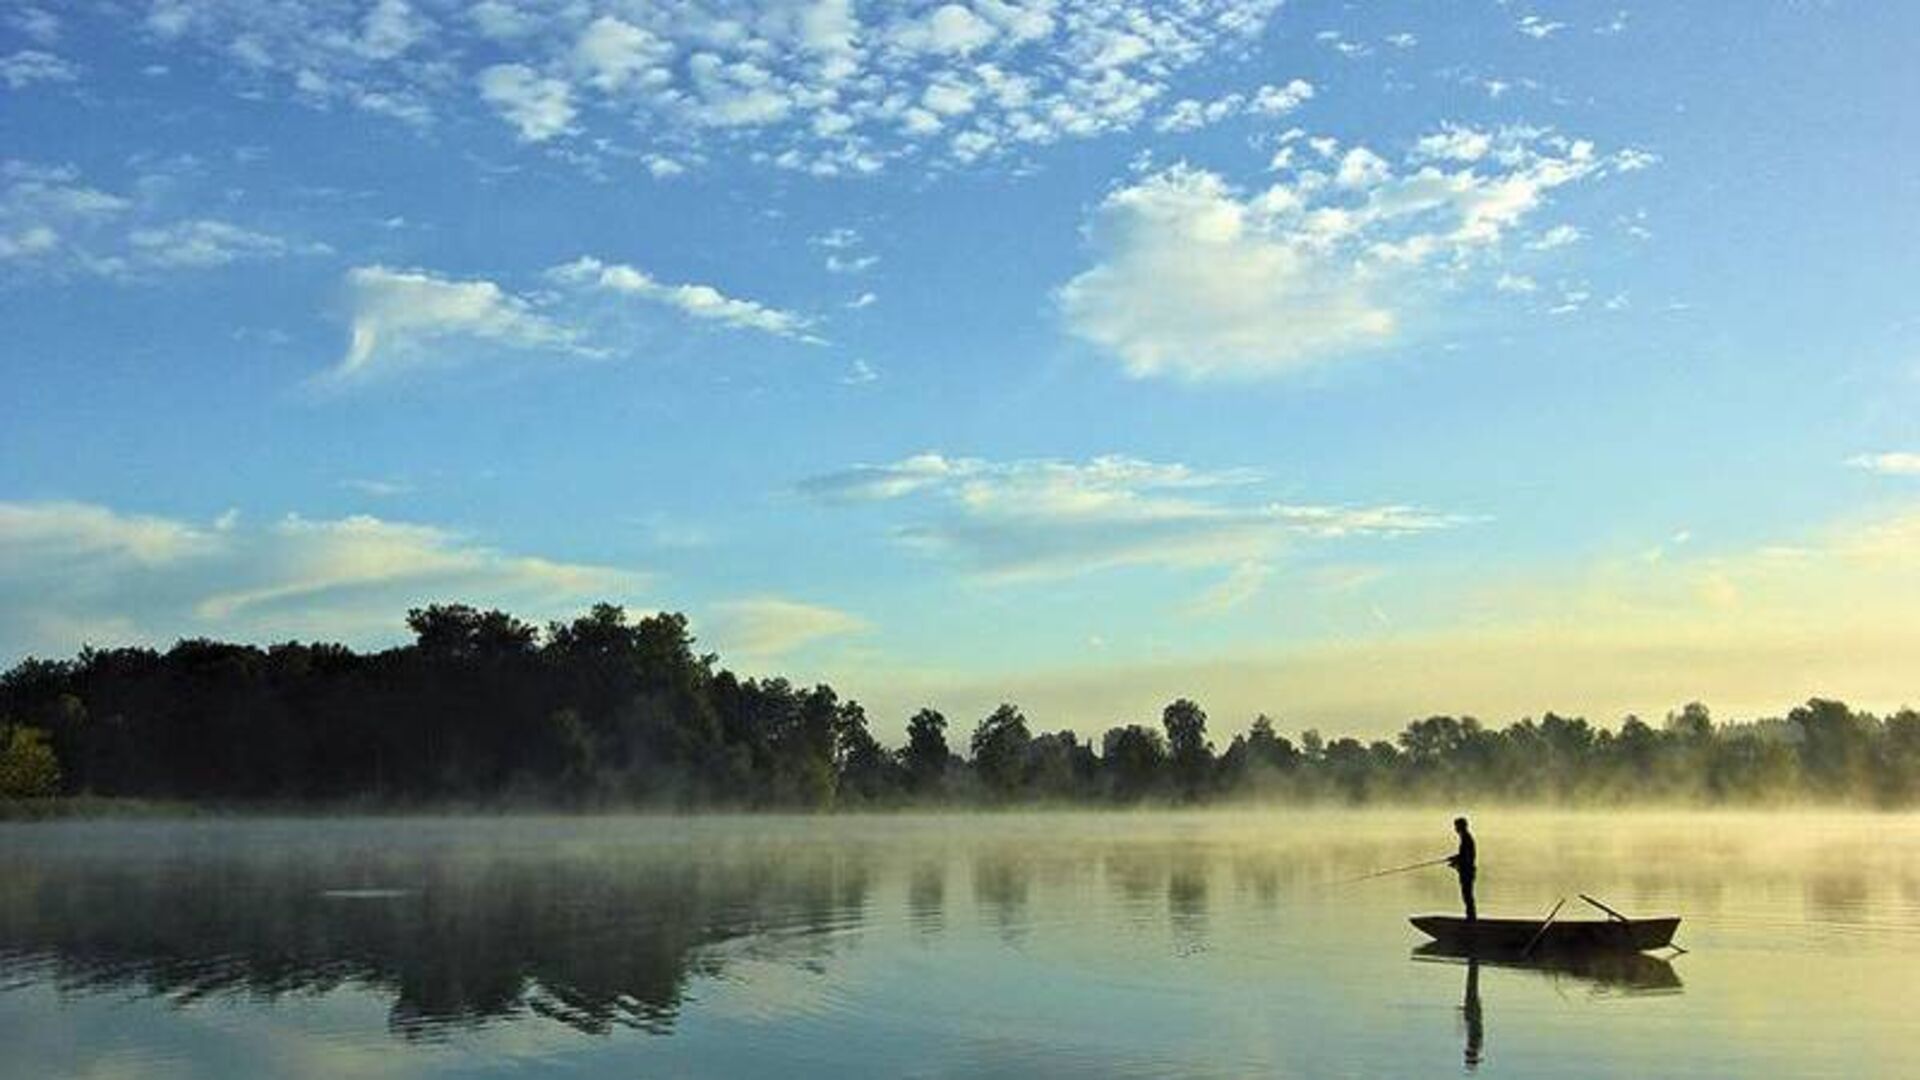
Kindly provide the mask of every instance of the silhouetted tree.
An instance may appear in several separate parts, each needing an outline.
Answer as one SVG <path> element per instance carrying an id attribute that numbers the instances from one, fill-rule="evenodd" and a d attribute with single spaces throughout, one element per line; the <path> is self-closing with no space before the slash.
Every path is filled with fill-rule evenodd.
<path id="1" fill-rule="evenodd" d="M 1190 801 L 1198 797 L 1211 772 L 1213 764 L 1213 750 L 1206 737 L 1207 716 L 1203 709 L 1190 699 L 1180 698 L 1165 707 L 1162 716 L 1173 780 L 1181 796 Z"/>
<path id="2" fill-rule="evenodd" d="M 902 753 L 911 789 L 917 794 L 933 794 L 942 790 L 952 755 L 946 737 L 947 719 L 939 712 L 928 707 L 915 713 L 907 725 L 907 744 Z"/>
<path id="3" fill-rule="evenodd" d="M 971 738 L 970 747 L 974 768 L 990 791 L 1003 798 L 1010 796 L 1016 792 L 1024 780 L 1028 746 L 1031 738 L 1025 717 L 1017 707 L 1003 703 L 977 726 Z"/>

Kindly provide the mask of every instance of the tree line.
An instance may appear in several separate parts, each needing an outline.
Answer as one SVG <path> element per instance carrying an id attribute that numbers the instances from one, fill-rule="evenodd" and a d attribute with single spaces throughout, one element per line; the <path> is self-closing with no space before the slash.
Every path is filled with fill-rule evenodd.
<path id="1" fill-rule="evenodd" d="M 591 808 L 630 806 L 768 809 L 956 804 L 1205 802 L 1240 798 L 1326 802 L 1507 800 L 1581 804 L 1648 800 L 1751 804 L 1805 799 L 1897 806 L 1920 802 L 1920 715 L 1908 708 L 1883 718 L 1817 697 L 1782 717 L 1718 725 L 1704 705 L 1690 703 L 1655 725 L 1630 716 L 1614 729 L 1551 713 L 1494 728 L 1471 717 L 1433 716 L 1411 722 L 1392 740 L 1284 734 L 1263 714 L 1218 750 L 1204 709 L 1184 697 L 1167 705 L 1156 722 L 1122 722 L 1091 743 L 1070 730 L 1038 732 L 1016 705 L 1003 703 L 963 735 L 932 707 L 907 719 L 905 744 L 889 749 L 872 734 L 865 709 L 825 685 L 802 688 L 781 677 L 741 678 L 698 650 L 685 616 L 667 612 L 636 619 L 608 603 L 543 629 L 500 611 L 447 603 L 410 611 L 411 644 L 364 654 L 337 644 L 244 645 L 192 638 L 168 648 L 88 648 L 69 661 L 25 660 L 0 676 L 0 799 L 79 795 L 214 803 L 519 804 Z"/>

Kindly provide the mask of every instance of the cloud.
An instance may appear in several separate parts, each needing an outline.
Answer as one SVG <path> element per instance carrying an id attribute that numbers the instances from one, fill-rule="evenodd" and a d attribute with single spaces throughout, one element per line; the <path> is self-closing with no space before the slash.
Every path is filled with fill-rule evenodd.
<path id="1" fill-rule="evenodd" d="M 831 503 L 855 503 L 896 499 L 978 472 L 986 464 L 974 459 L 950 459 L 938 453 L 923 453 L 890 465 L 860 466 L 802 481 L 798 488 L 807 496 Z"/>
<path id="2" fill-rule="evenodd" d="M 1290 371 L 1327 356 L 1372 346 L 1392 337 L 1395 315 L 1372 296 L 1364 279 L 1318 258 L 1314 252 L 1266 228 L 1218 175 L 1181 166 L 1110 195 L 1097 213 L 1090 233 L 1101 262 L 1064 285 L 1057 298 L 1070 331 L 1117 356 L 1132 376 L 1174 375 L 1186 378 L 1257 377 Z"/>
<path id="3" fill-rule="evenodd" d="M 857 616 L 835 608 L 775 597 L 760 597 L 717 604 L 715 610 L 713 639 L 729 653 L 753 659 L 779 657 L 819 641 L 864 632 L 870 624 Z"/>
<path id="4" fill-rule="evenodd" d="M 83 274 L 133 281 L 155 280 L 155 271 L 209 270 L 242 261 L 326 254 L 331 250 L 324 244 L 289 239 L 217 219 L 172 219 L 157 212 L 154 175 L 135 187 L 136 197 L 108 192 L 84 183 L 77 168 L 10 161 L 0 166 L 0 260 L 28 264 L 27 268 L 54 275 Z"/>
<path id="5" fill-rule="evenodd" d="M 1369 600 L 1354 598 L 1352 631 L 1300 644 L 1219 651 L 1133 655 L 1110 646 L 1102 662 L 982 673 L 898 670 L 846 671 L 833 678 L 856 687 L 875 714 L 906 714 L 924 700 L 938 700 L 951 715 L 978 715 L 1009 698 L 1046 723 L 1097 732 L 1118 716 L 1152 715 L 1174 696 L 1195 697 L 1215 716 L 1279 715 L 1294 730 L 1332 727 L 1362 735 L 1390 735 L 1411 719 L 1439 712 L 1503 723 L 1549 709 L 1611 723 L 1630 713 L 1655 717 L 1685 701 L 1704 700 L 1730 715 L 1775 715 L 1815 693 L 1884 712 L 1912 703 L 1912 657 L 1920 652 L 1920 630 L 1910 614 L 1920 605 L 1920 512 L 1910 507 L 1877 517 L 1838 521 L 1799 537 L 1720 554 L 1695 553 L 1693 544 L 1651 564 L 1635 552 L 1538 568 L 1500 583 L 1444 565 L 1435 571 L 1447 579 L 1402 626 L 1368 617 Z"/>
<path id="6" fill-rule="evenodd" d="M 1590 143 L 1532 129 L 1509 128 L 1485 132 L 1452 126 L 1420 139 L 1397 165 L 1371 148 L 1290 133 L 1272 164 L 1281 177 L 1263 190 L 1244 191 L 1212 171 L 1183 164 L 1157 171 L 1111 193 L 1095 211 L 1088 231 L 1097 263 L 1062 286 L 1056 298 L 1069 331 L 1116 357 L 1131 376 L 1245 380 L 1283 376 L 1328 359 L 1371 350 L 1395 339 L 1423 288 L 1465 282 L 1557 188 L 1611 170 Z"/>
<path id="7" fill-rule="evenodd" d="M 870 384 L 880 379 L 880 372 L 865 360 L 855 358 L 847 371 L 838 381 L 843 385 L 854 386 Z"/>
<path id="8" fill-rule="evenodd" d="M 593 257 L 583 256 L 570 263 L 550 269 L 548 277 L 563 284 L 594 289 L 665 305 L 693 318 L 818 344 L 821 340 L 811 334 L 812 320 L 802 315 L 748 300 L 731 297 L 705 284 L 672 284 L 660 282 L 644 271 L 628 265 L 605 263 Z"/>
<path id="9" fill-rule="evenodd" d="M 1234 92 L 1209 101 L 1187 98 L 1176 102 L 1154 122 L 1155 129 L 1162 132 L 1175 132 L 1197 130 L 1237 116 L 1252 115 L 1267 117 L 1282 116 L 1297 110 L 1314 96 L 1315 88 L 1305 80 L 1294 79 L 1284 85 L 1267 84 L 1256 89 L 1251 95 Z"/>
<path id="10" fill-rule="evenodd" d="M 230 514 L 209 525 L 120 511 L 87 503 L 0 503 L 0 653 L 68 654 L 85 644 L 164 643 L 176 637 L 205 634 L 259 641 L 311 636 L 361 643 L 396 640 L 405 634 L 400 615 L 411 606 L 448 599 L 504 607 L 528 616 L 558 615 L 594 600 L 632 598 L 645 584 L 645 576 L 631 571 L 507 553 L 445 528 L 362 516 L 323 521 L 292 516 L 256 528 Z"/>
<path id="11" fill-rule="evenodd" d="M 1260 562 L 1250 561 L 1237 565 L 1228 577 L 1206 590 L 1188 608 L 1188 613 L 1197 616 L 1219 615 L 1241 607 L 1258 595 L 1273 575 L 1273 567 Z"/>
<path id="12" fill-rule="evenodd" d="M 11 90 L 20 90 L 38 83 L 69 83 L 77 81 L 80 70 L 68 60 L 41 50 L 25 49 L 0 57 L 0 82 L 4 82 Z"/>
<path id="13" fill-rule="evenodd" d="M 283 238 L 246 229 L 224 221 L 197 219 L 132 230 L 127 238 L 137 264 L 158 269 L 210 268 L 250 259 L 273 259 L 296 253 L 325 254 L 330 250 L 324 245 L 293 243 Z"/>
<path id="14" fill-rule="evenodd" d="M 523 64 L 509 63 L 491 66 L 480 73 L 478 83 L 482 98 L 503 118 L 516 128 L 521 140 L 527 142 L 542 142 L 567 133 L 577 113 L 572 101 L 570 85 L 558 79 L 540 76 L 537 72 Z"/>
<path id="15" fill-rule="evenodd" d="M 1895 451 L 1856 455 L 1846 461 L 1849 466 L 1884 475 L 1920 477 L 1920 453 L 1915 452 Z"/>
<path id="16" fill-rule="evenodd" d="M 6 551 L 9 565 L 44 565 L 70 561 L 96 562 L 117 565 L 157 566 L 175 562 L 206 552 L 213 538 L 208 530 L 190 524 L 149 515 L 123 514 L 93 504 L 57 501 L 32 503 L 0 502 L 0 550 Z"/>
<path id="17" fill-rule="evenodd" d="M 138 44 L 232 69 L 237 93 L 284 96 L 319 109 L 344 104 L 425 128 L 439 115 L 490 111 L 504 118 L 527 144 L 569 141 L 572 156 L 593 169 L 624 156 L 609 147 L 642 130 L 657 152 L 683 163 L 726 153 L 746 162 L 824 176 L 866 175 L 896 163 L 970 165 L 1024 155 L 1035 147 L 1133 129 L 1151 120 L 1180 74 L 1258 41 L 1281 0 L 982 0 L 875 6 L 840 0 L 756 0 L 730 5 L 609 3 L 539 4 L 494 0 L 459 5 L 388 0 L 354 4 L 265 4 L 223 0 L 152 0 Z M 1235 111 L 1254 113 L 1293 107 L 1288 85 L 1239 91 Z"/>
<path id="18" fill-rule="evenodd" d="M 14 11 L 6 21 L 25 36 L 41 45 L 51 45 L 59 39 L 61 32 L 61 21 L 57 15 L 43 8 L 31 6 L 23 6 Z"/>
<path id="19" fill-rule="evenodd" d="M 906 51 L 953 55 L 970 53 L 986 45 L 998 35 L 998 28 L 962 4 L 946 3 L 932 10 L 921 18 L 905 20 L 895 25 L 889 35 L 891 42 Z"/>
<path id="20" fill-rule="evenodd" d="M 673 47 L 645 29 L 610 15 L 602 15 L 582 29 L 574 48 L 574 58 L 586 74 L 588 83 L 596 89 L 608 93 L 618 92 L 630 86 L 658 86 L 673 79 L 667 66 L 673 55 Z"/>
<path id="21" fill-rule="evenodd" d="M 1565 28 L 1566 23 L 1548 20 L 1536 14 L 1527 14 L 1518 19 L 1514 28 L 1521 34 L 1536 40 L 1543 40 Z"/>
<path id="22" fill-rule="evenodd" d="M 357 380 L 394 373 L 437 358 L 435 346 L 449 340 L 488 343 L 505 347 L 538 349 L 571 348 L 578 342 L 576 332 L 538 312 L 528 300 L 509 293 L 490 280 L 451 280 L 423 270 L 395 269 L 377 265 L 352 268 L 346 276 L 352 310 L 350 346 L 330 375 L 337 380 Z"/>
<path id="23" fill-rule="evenodd" d="M 1097 457 L 1083 462 L 1041 460 L 1000 463 L 924 452 L 889 465 L 860 466 L 802 481 L 801 493 L 827 505 L 894 502 L 915 497 L 926 514 L 894 531 L 906 545 L 950 560 L 984 579 L 1002 581 L 1070 576 L 1119 566 L 1218 567 L 1270 560 L 1288 543 L 1317 539 L 1396 536 L 1452 527 L 1469 519 L 1402 506 L 1361 507 L 1260 502 L 1238 494 L 1260 479 L 1251 470 L 1207 470 L 1118 456 Z"/>

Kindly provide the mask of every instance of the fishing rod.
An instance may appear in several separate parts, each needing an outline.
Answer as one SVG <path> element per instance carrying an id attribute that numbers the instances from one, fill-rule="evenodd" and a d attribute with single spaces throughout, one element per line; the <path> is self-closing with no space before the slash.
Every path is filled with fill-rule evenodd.
<path id="1" fill-rule="evenodd" d="M 1436 858 L 1417 863 L 1371 872 L 1362 876 L 1335 883 L 1338 884 L 1351 884 L 1380 877 L 1438 865 L 1448 862 L 1453 856 L 1442 856 Z"/>

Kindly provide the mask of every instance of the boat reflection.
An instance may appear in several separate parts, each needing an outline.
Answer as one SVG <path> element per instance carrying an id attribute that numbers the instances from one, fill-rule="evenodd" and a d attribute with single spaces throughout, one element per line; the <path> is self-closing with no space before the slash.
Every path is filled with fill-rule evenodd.
<path id="1" fill-rule="evenodd" d="M 1583 951 L 1544 953 L 1526 957 L 1516 953 L 1486 952 L 1434 942 L 1417 947 L 1412 954 L 1416 961 L 1466 964 L 1468 968 L 1470 992 L 1477 989 L 1477 972 L 1480 965 L 1534 972 L 1548 978 L 1586 983 L 1596 994 L 1653 995 L 1682 993 L 1685 985 L 1669 960 L 1643 953 L 1608 951 Z"/>

